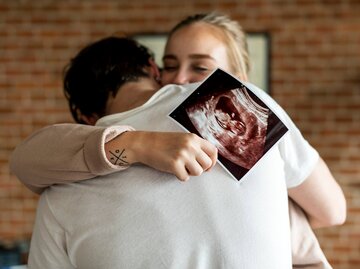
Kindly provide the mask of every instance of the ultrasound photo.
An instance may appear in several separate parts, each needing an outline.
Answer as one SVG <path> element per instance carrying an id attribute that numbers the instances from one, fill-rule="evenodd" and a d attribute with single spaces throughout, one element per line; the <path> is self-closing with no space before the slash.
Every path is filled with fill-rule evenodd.
<path id="1" fill-rule="evenodd" d="M 219 156 L 219 162 L 232 176 L 239 180 L 254 166 L 275 143 L 287 132 L 287 128 L 267 106 L 250 90 L 242 83 L 234 77 L 219 69 L 212 73 L 189 97 L 172 112 L 168 115 L 175 120 L 184 128 L 190 132 L 195 133 L 214 144 L 218 148 Z"/>
<path id="2" fill-rule="evenodd" d="M 223 93 L 215 94 L 201 98 L 191 106 L 185 108 L 185 109 L 190 120 L 202 137 L 213 143 L 218 149 L 220 154 L 229 160 L 249 170 L 263 154 L 267 127 L 268 109 L 261 106 L 254 102 L 247 93 L 246 88 L 241 88 L 233 89 Z"/>

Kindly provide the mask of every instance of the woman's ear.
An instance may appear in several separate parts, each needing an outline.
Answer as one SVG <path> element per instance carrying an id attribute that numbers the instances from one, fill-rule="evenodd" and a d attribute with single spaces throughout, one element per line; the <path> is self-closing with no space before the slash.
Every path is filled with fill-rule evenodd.
<path id="1" fill-rule="evenodd" d="M 241 80 L 247 82 L 248 80 L 248 76 L 247 75 L 240 72 L 238 72 L 237 77 Z"/>

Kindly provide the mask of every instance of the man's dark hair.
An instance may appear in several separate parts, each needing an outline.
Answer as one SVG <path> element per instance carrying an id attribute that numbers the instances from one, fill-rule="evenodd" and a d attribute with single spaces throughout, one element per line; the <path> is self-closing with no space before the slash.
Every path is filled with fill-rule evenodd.
<path id="1" fill-rule="evenodd" d="M 100 40 L 85 47 L 73 58 L 65 69 L 64 76 L 64 92 L 69 104 L 72 115 L 76 122 L 81 123 L 86 123 L 81 119 L 81 115 L 90 116 L 95 114 L 100 117 L 105 115 L 107 101 L 110 96 L 116 96 L 119 89 L 125 82 L 136 81 L 141 77 L 147 77 L 148 75 L 145 71 L 145 67 L 150 65 L 149 60 L 153 58 L 152 53 L 145 47 L 139 44 L 133 39 L 122 37 L 109 37 Z"/>

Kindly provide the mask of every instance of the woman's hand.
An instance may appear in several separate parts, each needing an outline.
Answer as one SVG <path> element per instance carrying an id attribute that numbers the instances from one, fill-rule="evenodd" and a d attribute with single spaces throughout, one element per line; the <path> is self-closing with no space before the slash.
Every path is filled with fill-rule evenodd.
<path id="1" fill-rule="evenodd" d="M 167 172 L 175 175 L 179 180 L 184 181 L 188 180 L 190 176 L 197 176 L 210 169 L 216 164 L 217 156 L 217 148 L 209 142 L 194 134 L 188 133 L 164 132 L 154 132 L 132 131 L 122 134 L 105 144 L 105 149 L 108 160 L 114 164 L 127 165 L 138 162 L 142 163 L 160 171 Z M 118 156 L 114 158 L 114 152 L 122 153 L 121 161 Z"/>

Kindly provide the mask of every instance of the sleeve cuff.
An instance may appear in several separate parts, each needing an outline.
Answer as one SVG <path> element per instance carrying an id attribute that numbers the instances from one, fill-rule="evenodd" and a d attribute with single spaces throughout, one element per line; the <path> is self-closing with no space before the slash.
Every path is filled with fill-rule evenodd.
<path id="1" fill-rule="evenodd" d="M 104 147 L 105 143 L 113 139 L 124 132 L 129 131 L 134 131 L 135 129 L 130 126 L 123 125 L 121 126 L 113 126 L 105 128 L 100 128 L 93 132 L 88 138 L 85 142 L 84 147 L 84 157 L 90 172 L 96 175 L 104 175 L 112 173 L 118 171 L 126 169 L 128 167 L 122 167 L 114 165 L 107 160 Z"/>

